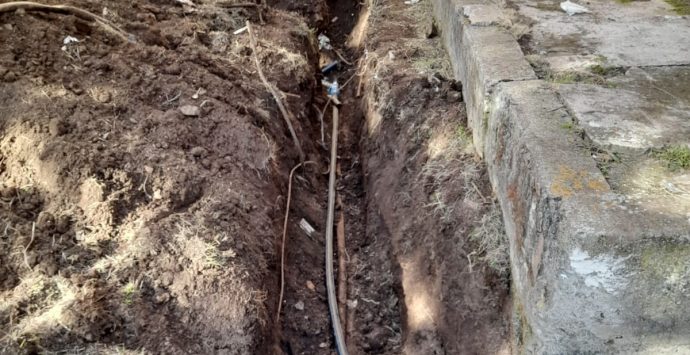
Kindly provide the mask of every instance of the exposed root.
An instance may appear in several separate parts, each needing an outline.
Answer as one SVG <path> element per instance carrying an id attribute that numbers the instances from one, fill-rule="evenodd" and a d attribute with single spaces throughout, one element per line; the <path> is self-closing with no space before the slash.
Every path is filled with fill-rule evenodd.
<path id="1" fill-rule="evenodd" d="M 30 241 L 29 242 L 23 250 L 23 253 L 24 261 L 27 267 L 31 270 L 32 270 L 32 268 L 28 260 L 28 256 L 27 252 L 28 250 L 31 246 L 34 240 L 35 236 L 35 221 L 32 225 L 32 229 Z"/>
<path id="2" fill-rule="evenodd" d="M 308 161 L 303 163 L 298 163 L 291 171 L 289 176 L 288 191 L 287 199 L 286 203 L 285 214 L 282 238 L 281 247 L 281 257 L 280 272 L 281 274 L 280 291 L 278 304 L 276 318 L 276 324 L 280 324 L 280 316 L 282 308 L 282 302 L 284 295 L 284 289 L 285 283 L 284 279 L 285 265 L 285 247 L 286 243 L 287 227 L 289 216 L 290 205 L 291 201 L 292 187 L 292 179 L 294 174 L 297 169 L 304 165 L 311 164 L 317 164 L 312 161 Z"/>
<path id="3" fill-rule="evenodd" d="M 122 30 L 111 22 L 104 18 L 82 9 L 67 5 L 47 5 L 33 2 L 23 1 L 19 1 L 17 2 L 11 2 L 0 4 L 0 13 L 16 11 L 17 10 L 22 9 L 26 11 L 36 11 L 51 12 L 65 14 L 70 14 L 87 21 L 96 22 L 108 32 L 120 38 L 126 42 L 129 39 L 127 33 Z"/>
<path id="4" fill-rule="evenodd" d="M 246 25 L 250 40 L 250 44 L 252 49 L 252 55 L 260 78 L 266 88 L 267 88 L 274 98 L 290 132 L 291 136 L 295 146 L 298 151 L 300 159 L 300 162 L 304 163 L 305 159 L 305 155 L 302 149 L 298 138 L 291 122 L 294 118 L 290 112 L 285 107 L 281 99 L 273 86 L 267 81 L 260 64 L 257 53 L 256 39 L 254 37 L 250 21 L 246 21 Z"/>

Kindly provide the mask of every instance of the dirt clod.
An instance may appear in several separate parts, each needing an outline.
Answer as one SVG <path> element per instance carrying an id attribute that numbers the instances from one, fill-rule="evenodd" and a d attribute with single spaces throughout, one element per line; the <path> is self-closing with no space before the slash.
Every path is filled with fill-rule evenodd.
<path id="1" fill-rule="evenodd" d="M 197 106 L 189 105 L 185 105 L 180 107 L 180 109 L 179 109 L 182 114 L 186 116 L 191 117 L 199 116 L 201 112 L 199 107 Z"/>
<path id="2" fill-rule="evenodd" d="M 54 217 L 51 213 L 46 211 L 41 211 L 43 212 L 40 212 L 36 220 L 36 227 L 40 230 L 45 231 L 49 231 L 55 228 L 55 222 L 56 222 Z"/>
<path id="3" fill-rule="evenodd" d="M 202 157 L 207 154 L 207 150 L 203 147 L 198 146 L 191 149 L 190 152 L 194 157 L 198 158 Z"/>
<path id="4" fill-rule="evenodd" d="M 54 118 L 52 119 L 51 119 L 48 126 L 50 134 L 54 137 L 60 136 L 65 134 L 69 132 L 69 123 L 65 120 L 62 118 Z"/>

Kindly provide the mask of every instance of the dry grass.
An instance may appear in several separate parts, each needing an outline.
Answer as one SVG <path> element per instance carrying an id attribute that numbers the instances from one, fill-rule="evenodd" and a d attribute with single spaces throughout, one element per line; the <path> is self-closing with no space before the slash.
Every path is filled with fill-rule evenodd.
<path id="1" fill-rule="evenodd" d="M 426 206 L 434 216 L 438 217 L 443 224 L 451 224 L 459 218 L 459 213 L 464 203 L 470 202 L 479 205 L 488 203 L 487 197 L 482 195 L 478 188 L 483 177 L 481 173 L 481 166 L 474 156 L 471 135 L 464 126 L 447 123 L 439 128 L 434 129 L 435 133 L 428 141 L 427 154 L 430 158 L 422 170 L 423 181 L 428 181 L 433 192 L 430 197 L 430 201 Z M 492 203 L 484 212 L 478 226 L 470 233 L 470 239 L 478 246 L 468 257 L 471 264 L 479 259 L 499 274 L 506 277 L 510 274 L 509 263 L 508 242 L 505 232 L 500 208 L 496 203 Z M 452 194 L 448 187 L 458 183 L 462 183 L 459 194 Z"/>
<path id="2" fill-rule="evenodd" d="M 476 256 L 499 274 L 506 276 L 510 274 L 510 264 L 507 238 L 502 218 L 502 214 L 499 205 L 494 203 L 482 217 L 480 225 L 474 229 L 470 235 L 471 240 L 477 243 L 477 247 L 472 254 Z"/>

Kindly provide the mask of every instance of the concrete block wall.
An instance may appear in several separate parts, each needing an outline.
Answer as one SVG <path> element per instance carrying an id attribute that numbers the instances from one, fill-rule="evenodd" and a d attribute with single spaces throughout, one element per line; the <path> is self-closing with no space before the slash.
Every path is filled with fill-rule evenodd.
<path id="1" fill-rule="evenodd" d="M 517 353 L 549 354 L 642 353 L 690 353 L 690 224 L 686 217 L 656 212 L 622 199 L 608 184 L 579 135 L 562 127 L 573 123 L 573 118 L 549 82 L 538 79 L 525 59 L 517 42 L 500 24 L 501 8 L 475 0 L 433 0 L 436 20 L 451 58 L 456 78 L 462 82 L 470 126 L 477 151 L 486 161 L 494 188 L 503 211 L 510 247 L 514 295 L 514 348 Z"/>

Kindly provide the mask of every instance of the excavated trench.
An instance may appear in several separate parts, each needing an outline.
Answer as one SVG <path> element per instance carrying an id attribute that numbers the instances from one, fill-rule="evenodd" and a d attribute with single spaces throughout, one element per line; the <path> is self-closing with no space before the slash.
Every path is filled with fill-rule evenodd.
<path id="1" fill-rule="evenodd" d="M 339 292 L 340 318 L 350 353 L 395 354 L 433 354 L 510 353 L 509 317 L 510 310 L 508 257 L 500 210 L 494 200 L 484 165 L 473 154 L 461 93 L 462 83 L 452 81 L 450 66 L 433 21 L 430 4 L 360 4 L 354 1 L 328 1 L 329 13 L 321 33 L 330 39 L 333 50 L 321 50 L 320 68 L 338 59 L 338 70 L 316 78 L 341 83 L 340 123 L 338 139 L 336 230 L 344 225 L 345 255 L 335 254 L 336 280 L 346 274 L 346 282 L 339 281 L 338 286 L 346 288 L 344 300 Z M 327 305 L 323 265 L 326 175 L 322 175 L 318 187 L 297 184 L 287 244 L 286 289 L 280 333 L 282 351 L 295 354 L 330 354 L 335 348 Z M 322 162 L 327 162 L 332 119 L 321 89 L 316 91 L 315 100 L 317 116 L 324 112 L 325 127 L 307 138 L 321 143 Z M 297 227 L 303 219 L 316 227 L 316 237 Z M 341 274 L 340 265 L 347 269 Z"/>
<path id="2" fill-rule="evenodd" d="M 452 79 L 452 70 L 434 24 L 430 3 L 327 1 L 269 1 L 270 9 L 203 1 L 165 3 L 154 0 L 129 5 L 109 0 L 99 4 L 77 0 L 69 3 L 102 15 L 137 40 L 121 42 L 95 25 L 62 13 L 1 12 L 0 63 L 0 284 L 0 353 L 116 353 L 332 354 L 335 349 L 326 297 L 324 237 L 326 213 L 332 104 L 320 82 L 337 80 L 340 86 L 335 220 L 346 241 L 334 258 L 340 301 L 340 316 L 350 354 L 476 354 L 510 352 L 511 343 L 508 257 L 501 217 L 482 162 L 473 155 L 460 84 Z M 298 139 L 309 163 L 294 172 L 282 263 L 282 234 L 290 172 L 300 160 L 272 96 L 255 73 L 254 54 L 293 116 Z M 233 33 L 249 19 L 254 25 L 259 47 L 254 51 L 245 33 Z M 333 49 L 319 48 L 318 34 L 327 36 Z M 318 69 L 336 60 L 341 64 L 324 75 Z M 281 266 L 285 272 L 280 316 Z M 80 42 L 65 41 L 68 34 Z"/>

